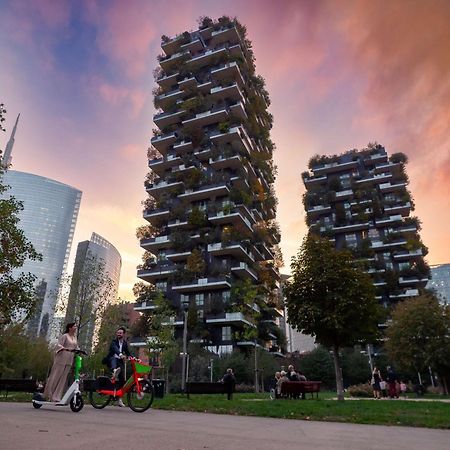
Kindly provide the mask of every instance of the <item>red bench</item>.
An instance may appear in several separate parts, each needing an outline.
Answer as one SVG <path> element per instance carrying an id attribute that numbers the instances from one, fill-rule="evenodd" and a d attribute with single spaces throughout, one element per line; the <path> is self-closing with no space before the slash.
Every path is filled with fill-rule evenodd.
<path id="1" fill-rule="evenodd" d="M 299 397 L 303 394 L 310 393 L 312 398 L 314 397 L 314 393 L 316 393 L 316 397 L 318 400 L 318 394 L 320 390 L 321 381 L 284 381 L 281 385 L 280 396 L 285 398 L 294 397 L 294 398 Z"/>

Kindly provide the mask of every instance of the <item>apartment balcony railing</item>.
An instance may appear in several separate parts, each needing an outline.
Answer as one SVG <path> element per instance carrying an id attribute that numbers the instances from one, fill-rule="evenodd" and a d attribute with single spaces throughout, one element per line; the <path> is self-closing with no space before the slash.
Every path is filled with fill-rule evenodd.
<path id="1" fill-rule="evenodd" d="M 211 167 L 217 170 L 221 169 L 225 169 L 227 168 L 237 170 L 235 169 L 243 168 L 244 162 L 240 155 L 234 155 L 230 156 L 220 155 L 214 158 L 209 158 L 209 163 Z"/>
<path id="2" fill-rule="evenodd" d="M 174 84 L 176 83 L 177 78 L 179 75 L 179 73 L 174 73 L 176 74 L 164 75 L 156 80 L 159 85 L 163 88 L 169 88 Z"/>
<path id="3" fill-rule="evenodd" d="M 183 140 L 173 145 L 173 149 L 176 153 L 177 155 L 185 153 L 193 149 L 193 146 L 192 141 L 187 141 Z"/>
<path id="4" fill-rule="evenodd" d="M 212 98 L 217 99 L 226 99 L 226 98 L 245 103 L 245 98 L 237 83 L 226 86 L 218 86 L 210 88 L 210 94 Z"/>
<path id="5" fill-rule="evenodd" d="M 353 190 L 351 189 L 346 189 L 348 190 L 344 190 L 335 192 L 335 198 L 341 200 L 351 198 L 353 195 Z"/>
<path id="6" fill-rule="evenodd" d="M 198 126 L 204 126 L 223 121 L 228 118 L 228 107 L 222 107 L 214 109 L 208 111 L 196 114 L 196 116 L 192 118 L 182 121 L 182 126 L 194 124 Z"/>
<path id="7" fill-rule="evenodd" d="M 306 187 L 312 185 L 321 184 L 327 181 L 327 176 L 320 176 L 316 177 L 312 176 L 314 177 L 304 178 L 303 177 L 303 181 Z"/>
<path id="8" fill-rule="evenodd" d="M 175 143 L 177 138 L 177 134 L 173 132 L 174 133 L 163 134 L 159 136 L 156 136 L 151 139 L 151 143 L 160 153 L 164 154 L 171 145 Z"/>
<path id="9" fill-rule="evenodd" d="M 171 104 L 175 101 L 181 98 L 182 98 L 185 93 L 184 91 L 177 88 L 177 89 L 162 94 L 155 97 L 155 100 L 162 109 L 166 108 L 167 106 Z"/>
<path id="10" fill-rule="evenodd" d="M 339 226 L 333 226 L 332 229 L 335 232 L 345 232 L 361 230 L 368 229 L 370 225 L 369 221 L 364 223 L 348 224 L 349 225 Z"/>
<path id="11" fill-rule="evenodd" d="M 402 215 L 403 216 L 408 216 L 411 210 L 411 205 L 410 201 L 405 203 L 393 206 L 389 206 L 383 208 L 386 213 L 398 213 Z"/>
<path id="12" fill-rule="evenodd" d="M 183 51 L 189 51 L 190 55 L 198 52 L 205 48 L 201 40 L 197 38 L 192 40 L 191 41 L 180 46 L 180 50 Z"/>
<path id="13" fill-rule="evenodd" d="M 154 251 L 159 249 L 171 247 L 173 245 L 169 235 L 161 235 L 163 236 L 158 236 L 154 238 L 152 238 L 142 239 L 140 242 L 140 246 L 145 249 Z"/>
<path id="14" fill-rule="evenodd" d="M 212 79 L 216 80 L 220 80 L 224 78 L 228 79 L 230 76 L 234 76 L 236 81 L 241 88 L 245 86 L 245 82 L 237 62 L 232 62 L 221 65 L 216 68 L 211 70 L 211 75 Z"/>
<path id="15" fill-rule="evenodd" d="M 375 173 L 387 171 L 389 171 L 393 169 L 401 167 L 401 163 L 395 163 L 389 162 L 385 164 L 384 163 L 375 165 L 374 170 Z"/>
<path id="16" fill-rule="evenodd" d="M 371 241 L 371 247 L 372 249 L 389 248 L 395 247 L 403 245 L 406 245 L 407 241 L 405 240 L 401 240 L 393 242 Z"/>
<path id="17" fill-rule="evenodd" d="M 171 190 L 172 189 L 181 186 L 183 186 L 183 182 L 175 181 L 167 181 L 163 180 L 156 183 L 146 183 L 146 191 L 150 194 L 155 197 L 160 195 Z"/>
<path id="18" fill-rule="evenodd" d="M 401 183 L 392 184 L 390 183 L 383 183 L 379 185 L 380 191 L 385 192 L 396 191 L 394 190 L 402 189 L 406 187 L 407 183 L 403 182 Z"/>
<path id="19" fill-rule="evenodd" d="M 370 155 L 370 157 L 364 160 L 365 163 L 372 164 L 384 161 L 387 162 L 388 160 L 387 154 L 384 152 L 382 153 L 378 153 Z"/>
<path id="20" fill-rule="evenodd" d="M 375 220 L 375 225 L 384 225 L 391 224 L 397 222 L 402 221 L 402 216 L 400 215 L 393 215 L 387 218 L 379 219 Z"/>
<path id="21" fill-rule="evenodd" d="M 196 77 L 194 76 L 190 76 L 192 77 L 186 77 L 182 80 L 178 82 L 178 85 L 180 89 L 184 91 L 186 89 L 191 89 L 197 87 L 198 83 L 198 81 Z"/>
<path id="22" fill-rule="evenodd" d="M 219 243 L 214 243 L 208 245 L 207 249 L 209 253 L 215 256 L 227 255 L 231 255 L 240 260 L 245 260 L 245 262 L 252 263 L 256 261 L 251 251 L 246 248 L 240 243 L 235 242 L 225 243 L 221 242 Z"/>
<path id="23" fill-rule="evenodd" d="M 411 278 L 400 277 L 399 280 L 399 284 L 402 285 L 412 285 L 419 284 L 425 286 L 429 279 L 427 278 L 409 277 Z"/>
<path id="24" fill-rule="evenodd" d="M 226 182 L 216 184 L 212 184 L 199 187 L 196 189 L 186 189 L 184 193 L 179 195 L 178 198 L 183 199 L 188 199 L 192 201 L 204 199 L 211 197 L 212 195 L 216 196 L 229 195 L 230 190 Z"/>
<path id="25" fill-rule="evenodd" d="M 236 224 L 240 224 L 244 226 L 250 236 L 253 232 L 253 228 L 249 220 L 240 212 L 238 208 L 233 208 L 228 210 L 223 210 L 208 216 L 209 221 L 215 224 L 230 224 L 228 223 Z"/>
<path id="26" fill-rule="evenodd" d="M 184 251 L 186 252 L 174 252 L 166 255 L 167 259 L 171 261 L 183 261 L 187 259 L 191 254 L 193 252 L 189 251 Z"/>
<path id="27" fill-rule="evenodd" d="M 188 228 L 189 226 L 189 224 L 187 220 L 186 220 L 175 219 L 168 222 L 167 227 L 172 230 L 175 229 L 179 229 Z"/>
<path id="28" fill-rule="evenodd" d="M 400 294 L 389 294 L 389 298 L 395 299 L 411 297 L 414 297 L 419 295 L 419 290 L 417 289 L 407 289 Z"/>
<path id="29" fill-rule="evenodd" d="M 194 280 L 189 282 L 185 282 L 182 284 L 172 286 L 173 290 L 181 293 L 190 292 L 195 292 L 212 290 L 223 289 L 230 289 L 231 287 L 230 281 L 229 277 L 216 277 L 212 278 L 208 277 L 209 278 L 202 278 Z"/>
<path id="30" fill-rule="evenodd" d="M 241 39 L 237 30 L 235 26 L 231 28 L 227 28 L 215 31 L 212 31 L 210 41 L 210 45 L 216 45 L 224 43 L 237 44 L 241 42 Z"/>
<path id="31" fill-rule="evenodd" d="M 153 119 L 154 123 L 161 129 L 167 126 L 175 124 L 179 122 L 182 116 L 186 114 L 186 110 L 180 110 L 174 113 L 164 112 L 155 115 Z"/>
<path id="32" fill-rule="evenodd" d="M 401 251 L 394 253 L 394 260 L 406 260 L 418 258 L 423 256 L 422 250 L 420 249 L 416 249 L 418 250 L 413 250 L 409 251 L 405 250 L 406 251 Z"/>
<path id="33" fill-rule="evenodd" d="M 215 315 L 208 315 L 206 319 L 206 323 L 213 324 L 233 324 L 235 325 L 244 324 L 254 328 L 257 326 L 248 318 L 241 312 L 232 312 L 230 313 L 226 313 Z"/>
<path id="34" fill-rule="evenodd" d="M 170 70 L 171 67 L 178 62 L 181 61 L 185 58 L 189 58 L 191 55 L 189 51 L 183 51 L 171 55 L 165 58 L 161 59 L 159 63 L 165 72 L 166 71 Z"/>
<path id="35" fill-rule="evenodd" d="M 388 180 L 392 178 L 392 174 L 388 173 L 384 173 L 380 174 L 377 174 L 373 176 L 358 180 L 355 181 L 355 184 L 369 184 L 380 183 L 380 181 L 384 181 Z"/>
<path id="36" fill-rule="evenodd" d="M 169 209 L 167 208 L 159 208 L 157 209 L 149 210 L 145 210 L 143 216 L 145 220 L 151 221 L 151 219 L 156 218 L 161 218 L 168 217 L 170 213 Z"/>
<path id="37" fill-rule="evenodd" d="M 254 270 L 250 268 L 248 264 L 244 262 L 240 262 L 239 265 L 231 267 L 231 271 L 241 278 L 246 279 L 250 279 L 254 281 L 258 281 L 258 276 Z"/>
<path id="38" fill-rule="evenodd" d="M 228 53 L 228 49 L 225 45 L 215 49 L 209 49 L 200 54 L 193 57 L 189 60 L 187 62 L 188 65 L 198 65 L 203 66 L 209 64 L 213 58 L 221 55 L 219 54 L 224 54 Z"/>
<path id="39" fill-rule="evenodd" d="M 165 157 L 161 158 L 157 158 L 150 160 L 148 164 L 151 169 L 156 173 L 160 174 L 162 173 L 174 165 L 178 164 L 181 160 L 181 158 L 173 154 L 167 154 Z"/>
<path id="40" fill-rule="evenodd" d="M 341 162 L 343 163 L 336 162 L 320 165 L 313 167 L 314 175 L 318 175 L 331 173 L 348 170 L 349 169 L 356 168 L 358 165 L 358 161 L 351 161 L 347 162 Z"/>
<path id="41" fill-rule="evenodd" d="M 149 282 L 154 282 L 157 280 L 166 279 L 171 275 L 177 272 L 177 268 L 173 266 L 164 268 L 144 269 L 139 269 L 137 272 L 138 279 L 139 278 Z"/>
<path id="42" fill-rule="evenodd" d="M 139 311 L 152 310 L 156 309 L 156 306 L 152 300 L 148 301 L 136 302 L 133 309 L 136 311 Z"/>

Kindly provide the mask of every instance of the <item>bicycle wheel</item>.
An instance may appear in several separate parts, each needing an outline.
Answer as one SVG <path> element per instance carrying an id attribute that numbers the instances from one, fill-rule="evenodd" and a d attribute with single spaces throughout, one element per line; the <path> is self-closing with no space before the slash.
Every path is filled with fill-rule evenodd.
<path id="1" fill-rule="evenodd" d="M 110 395 L 106 395 L 101 393 L 97 391 L 90 391 L 89 394 L 89 399 L 90 403 L 94 408 L 98 409 L 102 409 L 106 407 L 110 402 L 112 397 Z"/>
<path id="2" fill-rule="evenodd" d="M 139 381 L 141 390 L 140 394 L 137 390 L 137 388 L 135 384 L 128 393 L 128 404 L 131 409 L 135 412 L 143 412 L 147 410 L 151 405 L 153 401 L 154 396 L 154 392 L 152 383 L 147 380 Z"/>
<path id="3" fill-rule="evenodd" d="M 76 393 L 78 394 L 74 395 L 70 401 L 70 407 L 73 412 L 80 412 L 84 405 L 84 401 L 82 396 L 81 393 Z"/>

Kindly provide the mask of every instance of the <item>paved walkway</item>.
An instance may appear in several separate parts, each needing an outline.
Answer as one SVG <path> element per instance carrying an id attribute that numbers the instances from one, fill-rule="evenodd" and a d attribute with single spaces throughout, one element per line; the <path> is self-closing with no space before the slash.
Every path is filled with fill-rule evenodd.
<path id="1" fill-rule="evenodd" d="M 127 408 L 109 407 L 99 411 L 88 405 L 79 413 L 72 413 L 68 407 L 43 407 L 37 411 L 28 403 L 0 403 L 0 446 L 1 450 L 42 449 L 99 449 L 103 450 L 118 449 L 192 450 L 203 449 L 257 450 L 292 449 L 350 449 L 441 450 L 449 448 L 450 431 L 413 428 L 347 424 L 208 414 L 186 412 L 151 410 L 144 413 L 135 413 Z"/>

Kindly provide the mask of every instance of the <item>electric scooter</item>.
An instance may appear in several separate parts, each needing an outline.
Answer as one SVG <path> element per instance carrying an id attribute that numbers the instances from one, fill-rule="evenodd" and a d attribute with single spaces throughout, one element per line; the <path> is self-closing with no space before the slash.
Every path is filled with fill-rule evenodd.
<path id="1" fill-rule="evenodd" d="M 35 393 L 33 396 L 32 403 L 34 408 L 39 409 L 44 405 L 61 406 L 65 406 L 69 405 L 73 412 L 80 412 L 84 405 L 83 397 L 79 388 L 80 378 L 80 373 L 82 365 L 82 359 L 81 355 L 86 355 L 86 352 L 82 350 L 70 350 L 75 353 L 74 368 L 74 377 L 75 379 L 63 397 L 60 402 L 55 403 L 55 402 L 46 401 L 43 397 L 41 393 Z"/>

